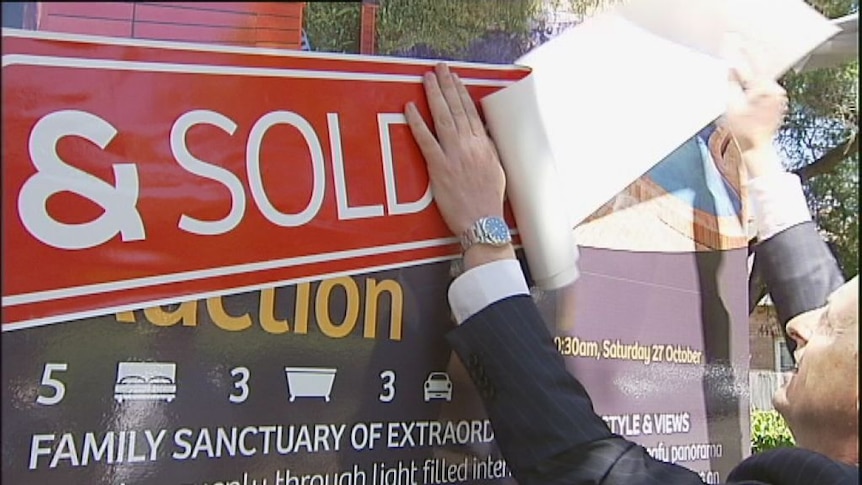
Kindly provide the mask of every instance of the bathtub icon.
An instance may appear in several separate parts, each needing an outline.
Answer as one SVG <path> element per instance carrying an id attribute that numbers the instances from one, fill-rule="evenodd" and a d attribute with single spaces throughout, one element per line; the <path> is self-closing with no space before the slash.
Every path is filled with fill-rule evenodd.
<path id="1" fill-rule="evenodd" d="M 330 395 L 334 381 L 337 369 L 331 368 L 291 367 L 285 367 L 285 372 L 287 377 L 288 391 L 290 395 L 289 402 L 293 402 L 299 397 L 322 397 L 326 402 L 330 402 Z"/>

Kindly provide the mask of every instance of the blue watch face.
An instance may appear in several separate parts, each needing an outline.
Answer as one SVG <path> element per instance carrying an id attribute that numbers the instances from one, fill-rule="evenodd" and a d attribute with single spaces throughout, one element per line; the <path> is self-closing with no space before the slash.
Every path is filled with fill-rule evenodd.
<path id="1" fill-rule="evenodd" d="M 504 220 L 495 217 L 493 218 L 488 218 L 484 220 L 483 228 L 491 243 L 503 244 L 509 242 L 511 239 L 510 233 L 507 225 Z"/>

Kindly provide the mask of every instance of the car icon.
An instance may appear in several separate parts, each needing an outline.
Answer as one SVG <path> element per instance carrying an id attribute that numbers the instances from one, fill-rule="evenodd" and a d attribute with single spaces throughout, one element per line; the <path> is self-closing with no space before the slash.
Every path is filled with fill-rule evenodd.
<path id="1" fill-rule="evenodd" d="M 443 372 L 431 372 L 424 383 L 424 401 L 428 402 L 432 399 L 444 399 L 447 401 L 451 401 L 452 397 L 452 383 L 447 373 Z"/>

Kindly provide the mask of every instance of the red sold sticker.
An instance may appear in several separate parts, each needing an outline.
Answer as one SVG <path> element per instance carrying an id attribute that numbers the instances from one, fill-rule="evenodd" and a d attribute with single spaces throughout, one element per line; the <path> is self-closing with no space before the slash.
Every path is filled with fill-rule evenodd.
<path id="1" fill-rule="evenodd" d="M 407 101 L 416 101 L 428 117 L 420 80 L 433 62 L 38 33 L 3 29 L 3 331 L 162 304 L 348 274 L 442 260 L 458 254 L 457 243 L 433 206 L 423 161 L 401 113 Z M 476 100 L 526 75 L 522 68 L 453 64 Z"/>

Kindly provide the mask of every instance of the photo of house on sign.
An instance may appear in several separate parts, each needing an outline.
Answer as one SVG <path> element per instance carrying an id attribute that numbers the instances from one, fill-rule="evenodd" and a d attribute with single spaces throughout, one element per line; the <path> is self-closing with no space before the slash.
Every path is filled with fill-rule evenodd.
<path id="1" fill-rule="evenodd" d="M 117 373 L 114 391 L 114 398 L 120 403 L 130 400 L 163 400 L 167 402 L 173 401 L 176 396 L 176 363 L 142 362 L 118 362 Z"/>
<path id="2" fill-rule="evenodd" d="M 324 398 L 325 402 L 330 402 L 330 396 L 337 369 L 333 368 L 285 367 L 290 402 L 294 402 L 299 397 Z"/>

